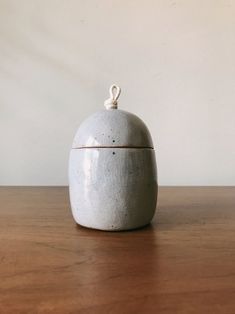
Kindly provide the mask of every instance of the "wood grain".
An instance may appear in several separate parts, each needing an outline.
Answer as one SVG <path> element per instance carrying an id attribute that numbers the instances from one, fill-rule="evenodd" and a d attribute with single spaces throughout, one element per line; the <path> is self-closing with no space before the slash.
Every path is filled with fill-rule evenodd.
<path id="1" fill-rule="evenodd" d="M 86 229 L 75 225 L 71 215 L 67 187 L 1 187 L 0 193 L 0 313 L 154 313 L 212 313 L 235 314 L 235 187 L 214 187 L 160 188 L 158 210 L 152 225 L 140 230 L 128 232 L 111 233 Z"/>

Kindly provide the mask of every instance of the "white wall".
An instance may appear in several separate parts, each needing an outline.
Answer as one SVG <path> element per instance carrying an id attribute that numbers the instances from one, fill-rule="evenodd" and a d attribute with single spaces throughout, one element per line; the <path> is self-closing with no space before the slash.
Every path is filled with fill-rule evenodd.
<path id="1" fill-rule="evenodd" d="M 146 122 L 152 133 L 156 148 L 159 174 L 159 184 L 164 185 L 235 185 L 235 1 L 221 0 L 171 0 L 139 1 L 121 0 L 117 1 L 103 0 L 0 0 L 0 185 L 67 185 L 67 167 L 68 155 L 73 136 L 77 127 L 83 119 L 103 106 L 103 101 L 107 98 L 109 85 L 114 82 L 120 85 L 123 90 L 119 104 L 121 108 L 136 113 Z"/>

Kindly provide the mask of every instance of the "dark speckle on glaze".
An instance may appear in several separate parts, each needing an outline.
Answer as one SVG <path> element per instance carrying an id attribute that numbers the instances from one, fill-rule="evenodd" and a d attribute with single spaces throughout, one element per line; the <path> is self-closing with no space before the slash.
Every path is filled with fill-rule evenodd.
<path id="1" fill-rule="evenodd" d="M 115 155 L 115 152 L 113 152 L 113 155 Z"/>

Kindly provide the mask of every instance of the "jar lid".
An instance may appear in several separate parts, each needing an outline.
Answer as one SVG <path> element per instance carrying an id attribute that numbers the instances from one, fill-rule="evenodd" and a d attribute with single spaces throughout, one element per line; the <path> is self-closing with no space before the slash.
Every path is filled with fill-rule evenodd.
<path id="1" fill-rule="evenodd" d="M 98 147 L 103 148 L 107 147 L 134 148 L 153 148 L 153 144 L 150 133 L 144 123 L 140 118 L 133 114 L 123 110 L 119 110 L 117 101 L 120 95 L 121 89 L 116 85 L 112 85 L 109 90 L 110 94 L 110 98 L 106 100 L 104 104 L 106 108 L 95 113 L 86 119 L 80 126 L 75 136 L 73 143 L 72 148 L 76 149 L 83 148 L 93 148 Z"/>

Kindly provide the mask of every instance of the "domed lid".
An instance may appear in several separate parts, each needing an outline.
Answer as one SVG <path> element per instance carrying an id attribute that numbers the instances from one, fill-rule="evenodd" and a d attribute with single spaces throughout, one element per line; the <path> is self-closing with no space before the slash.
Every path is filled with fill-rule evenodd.
<path id="1" fill-rule="evenodd" d="M 106 109 L 97 112 L 86 119 L 80 126 L 75 136 L 73 143 L 72 148 L 99 147 L 112 147 L 153 148 L 153 143 L 148 129 L 142 120 L 132 113 L 117 109 L 117 100 L 121 91 L 119 87 L 113 84 L 110 88 L 110 98 L 104 102 Z"/>

